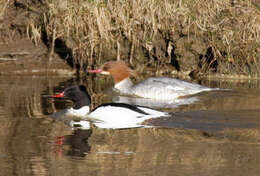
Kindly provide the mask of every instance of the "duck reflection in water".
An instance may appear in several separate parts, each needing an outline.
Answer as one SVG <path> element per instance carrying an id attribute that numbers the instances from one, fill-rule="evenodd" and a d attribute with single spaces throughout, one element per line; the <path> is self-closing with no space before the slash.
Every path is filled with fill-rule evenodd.
<path id="1" fill-rule="evenodd" d="M 58 137 L 56 143 L 57 146 L 60 147 L 58 150 L 59 155 L 75 156 L 80 157 L 84 157 L 90 152 L 91 148 L 90 144 L 89 144 L 88 140 L 92 134 L 92 130 L 91 129 L 87 130 L 83 130 L 77 129 L 78 130 L 74 130 L 72 135 L 67 135 Z M 70 146 L 69 150 L 64 154 L 62 149 L 61 148 L 65 145 L 66 145 Z"/>

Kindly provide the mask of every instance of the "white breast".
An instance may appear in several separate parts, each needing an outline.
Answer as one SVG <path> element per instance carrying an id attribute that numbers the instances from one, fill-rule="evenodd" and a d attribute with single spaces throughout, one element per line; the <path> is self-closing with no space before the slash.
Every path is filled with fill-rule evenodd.
<path id="1" fill-rule="evenodd" d="M 83 107 L 79 108 L 81 109 L 75 109 L 71 108 L 67 110 L 68 115 L 67 113 L 67 115 L 75 116 L 79 117 L 83 117 L 87 115 L 88 114 L 90 110 L 89 106 L 85 106 Z"/>

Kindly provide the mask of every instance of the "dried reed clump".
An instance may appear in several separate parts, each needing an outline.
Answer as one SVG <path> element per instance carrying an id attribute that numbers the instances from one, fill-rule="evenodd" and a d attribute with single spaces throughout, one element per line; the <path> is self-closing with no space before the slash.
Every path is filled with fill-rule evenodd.
<path id="1" fill-rule="evenodd" d="M 1 21 L 7 8 L 10 3 L 10 0 L 0 0 L 0 19 Z"/>
<path id="2" fill-rule="evenodd" d="M 122 58 L 122 52 L 127 52 L 124 59 L 129 59 L 131 63 L 136 61 L 139 57 L 134 54 L 137 49 L 142 48 L 145 52 L 153 54 L 156 46 L 157 35 L 160 33 L 163 39 L 171 41 L 172 45 L 176 44 L 175 38 L 170 38 L 174 35 L 181 37 L 186 36 L 188 41 L 192 37 L 202 41 L 209 47 L 213 49 L 214 60 L 218 60 L 219 66 L 218 71 L 224 73 L 229 73 L 232 69 L 240 73 L 258 73 L 259 55 L 260 21 L 260 12 L 249 0 L 241 1 L 225 0 L 221 1 L 217 0 L 182 0 L 176 1 L 166 0 L 162 1 L 158 0 L 111 0 L 107 1 L 101 0 L 89 1 L 77 0 L 61 0 L 57 1 L 51 0 L 46 0 L 47 9 L 44 15 L 44 23 L 43 27 L 52 43 L 58 38 L 64 40 L 68 46 L 72 51 L 74 61 L 82 66 L 85 65 L 92 65 L 100 60 L 103 55 L 104 49 L 110 52 L 119 59 Z M 167 47 L 164 52 L 169 52 Z M 124 51 L 123 47 L 127 48 Z M 180 46 L 174 46 L 175 48 Z"/>
<path id="3" fill-rule="evenodd" d="M 222 72 L 230 73 L 232 68 L 239 73 L 245 73 L 247 74 L 254 70 L 257 74 L 259 69 L 257 65 L 259 62 L 259 53 L 260 21 L 260 14 L 258 10 L 252 5 L 250 1 L 207 1 L 207 3 L 199 3 L 193 8 L 194 10 L 203 9 L 204 10 L 196 13 L 196 19 L 193 23 L 194 27 L 195 27 L 202 31 L 210 46 L 214 48 L 215 59 L 217 59 L 221 62 L 227 66 L 222 68 Z"/>
<path id="4" fill-rule="evenodd" d="M 159 1 L 150 1 L 146 0 L 140 1 L 93 1 L 77 1 L 69 0 L 64 2 L 55 4 L 55 1 L 49 1 L 48 4 L 49 9 L 46 15 L 46 27 L 48 35 L 54 38 L 63 38 L 64 40 L 71 39 L 75 45 L 73 47 L 73 54 L 77 57 L 74 57 L 76 61 L 82 64 L 87 62 L 91 64 L 96 59 L 101 57 L 102 48 L 106 48 L 113 51 L 115 49 L 120 50 L 121 41 L 125 39 L 131 43 L 131 47 L 140 46 L 148 48 L 149 44 L 157 33 L 159 29 L 169 28 L 167 23 L 172 22 L 176 4 L 168 4 L 168 2 L 163 3 Z M 120 51 L 118 51 L 118 60 L 120 55 Z"/>
<path id="5" fill-rule="evenodd" d="M 9 4 L 10 4 L 10 0 L 0 0 L 0 31 L 3 31 L 5 27 L 3 21 L 6 10 L 7 9 Z"/>

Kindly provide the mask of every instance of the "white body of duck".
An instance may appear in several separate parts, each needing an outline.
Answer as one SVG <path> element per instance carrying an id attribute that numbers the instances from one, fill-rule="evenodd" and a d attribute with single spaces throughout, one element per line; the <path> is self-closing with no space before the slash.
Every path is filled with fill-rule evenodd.
<path id="1" fill-rule="evenodd" d="M 88 70 L 88 72 L 93 73 L 100 73 L 106 75 L 111 75 L 113 78 L 115 83 L 114 88 L 121 93 L 133 95 L 140 97 L 153 99 L 158 100 L 172 100 L 177 98 L 183 96 L 194 94 L 204 91 L 216 90 L 216 89 L 203 86 L 197 84 L 191 83 L 177 79 L 165 77 L 151 77 L 135 85 L 134 85 L 130 79 L 130 75 L 131 75 L 135 72 L 129 68 L 123 61 L 111 61 L 104 64 L 100 69 L 92 70 Z"/>

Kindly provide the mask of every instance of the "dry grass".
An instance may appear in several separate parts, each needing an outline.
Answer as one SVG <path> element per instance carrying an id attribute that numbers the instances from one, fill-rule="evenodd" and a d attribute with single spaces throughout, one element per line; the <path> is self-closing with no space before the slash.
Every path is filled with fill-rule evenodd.
<path id="1" fill-rule="evenodd" d="M 40 27 L 31 24 L 32 29 L 36 35 L 29 34 L 36 41 L 43 27 L 46 32 L 51 42 L 58 38 L 66 41 L 67 46 L 72 49 L 72 53 L 75 61 L 81 65 L 92 65 L 99 62 L 105 56 L 104 51 L 111 52 L 114 58 L 121 59 L 130 60 L 131 63 L 136 62 L 142 58 L 136 55 L 136 51 L 141 48 L 143 51 L 155 56 L 156 45 L 160 45 L 160 43 L 156 43 L 159 32 L 163 39 L 172 41 L 171 43 L 175 48 L 176 40 L 175 35 L 187 37 L 187 40 L 195 38 L 204 42 L 208 47 L 212 47 L 214 58 L 219 64 L 218 73 L 229 73 L 233 71 L 244 74 L 258 74 L 260 58 L 259 54 L 260 24 L 260 13 L 256 6 L 252 4 L 250 0 L 240 1 L 220 0 L 182 0 L 176 1 L 166 0 L 162 1 L 158 0 L 120 0 L 116 1 L 92 0 L 87 1 L 79 0 L 70 0 L 62 1 L 46 0 L 47 9 L 43 16 L 44 25 Z M 164 52 L 169 54 L 169 45 Z M 161 62 L 167 62 L 167 59 Z"/>
<path id="2" fill-rule="evenodd" d="M 10 0 L 0 0 L 0 29 L 1 31 L 4 27 L 2 21 L 4 19 L 4 15 L 6 10 L 7 9 L 9 4 L 10 4 Z"/>
<path id="3" fill-rule="evenodd" d="M 205 32 L 208 37 L 209 43 L 214 47 L 216 58 L 220 58 L 222 62 L 226 63 L 230 63 L 241 73 L 247 73 L 251 71 L 246 66 L 247 64 L 251 68 L 259 63 L 259 52 L 260 24 L 260 14 L 258 10 L 253 8 L 249 1 L 247 2 L 240 1 L 230 6 L 230 1 L 214 1 L 207 3 L 201 6 L 194 9 L 208 9 L 198 16 L 199 21 L 194 21 L 198 28 Z M 230 70 L 222 70 L 228 72 Z"/>
<path id="4" fill-rule="evenodd" d="M 2 19 L 5 12 L 5 11 L 10 3 L 10 0 L 0 0 L 0 21 Z"/>

